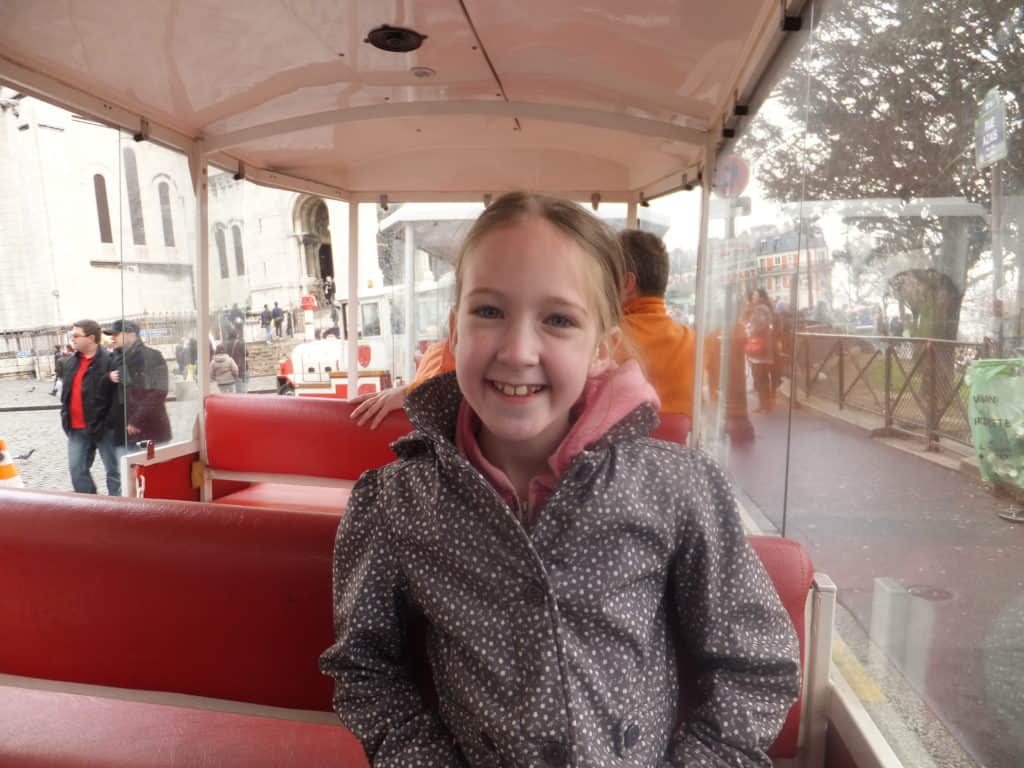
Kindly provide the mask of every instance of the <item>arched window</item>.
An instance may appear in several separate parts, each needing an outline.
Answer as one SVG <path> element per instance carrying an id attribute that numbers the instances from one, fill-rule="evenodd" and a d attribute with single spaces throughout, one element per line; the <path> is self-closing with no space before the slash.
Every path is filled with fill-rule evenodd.
<path id="1" fill-rule="evenodd" d="M 218 227 L 215 231 L 215 240 L 218 253 L 221 279 L 225 279 L 229 277 L 229 272 L 224 231 L 224 227 Z"/>
<path id="2" fill-rule="evenodd" d="M 236 273 L 239 275 L 245 275 L 245 266 L 242 242 L 241 231 L 239 225 L 233 225 L 232 229 L 234 253 L 236 265 Z"/>
<path id="3" fill-rule="evenodd" d="M 135 155 L 131 148 L 125 147 L 123 151 L 123 159 L 134 245 L 145 245 L 146 241 L 138 173 Z"/>
<path id="4" fill-rule="evenodd" d="M 100 237 L 102 243 L 112 243 L 112 233 L 105 179 L 102 174 L 95 174 L 93 178 Z"/>
<path id="5" fill-rule="evenodd" d="M 170 200 L 169 187 L 168 182 L 161 182 L 158 187 L 165 246 L 174 248 L 175 244 L 172 213 Z"/>

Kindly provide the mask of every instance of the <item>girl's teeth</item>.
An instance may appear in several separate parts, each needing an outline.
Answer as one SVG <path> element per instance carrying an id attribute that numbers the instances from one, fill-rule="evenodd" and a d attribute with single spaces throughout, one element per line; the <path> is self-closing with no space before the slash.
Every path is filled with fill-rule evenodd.
<path id="1" fill-rule="evenodd" d="M 519 385 L 514 385 L 497 382 L 493 382 L 494 386 L 505 395 L 523 397 L 529 394 L 534 394 L 540 391 L 543 387 L 539 386 Z"/>

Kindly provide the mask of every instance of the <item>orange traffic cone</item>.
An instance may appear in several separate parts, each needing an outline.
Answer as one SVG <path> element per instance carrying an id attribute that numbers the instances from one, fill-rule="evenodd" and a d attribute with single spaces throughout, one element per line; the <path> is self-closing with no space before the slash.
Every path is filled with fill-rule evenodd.
<path id="1" fill-rule="evenodd" d="M 6 443 L 3 439 L 0 439 L 0 487 L 25 487 L 14 464 Z"/>

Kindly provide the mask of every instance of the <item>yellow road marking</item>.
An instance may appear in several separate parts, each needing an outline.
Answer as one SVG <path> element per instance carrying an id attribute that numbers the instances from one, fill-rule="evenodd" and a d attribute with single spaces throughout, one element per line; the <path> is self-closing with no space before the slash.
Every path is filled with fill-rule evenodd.
<path id="1" fill-rule="evenodd" d="M 852 690 L 862 702 L 885 702 L 889 700 L 879 686 L 867 672 L 845 643 L 836 636 L 833 643 L 832 654 L 833 661 L 844 677 Z"/>

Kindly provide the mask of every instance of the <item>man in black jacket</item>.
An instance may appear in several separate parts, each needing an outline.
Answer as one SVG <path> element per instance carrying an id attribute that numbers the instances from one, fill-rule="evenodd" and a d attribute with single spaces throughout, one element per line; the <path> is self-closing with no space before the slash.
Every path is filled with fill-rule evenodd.
<path id="1" fill-rule="evenodd" d="M 111 355 L 110 379 L 117 387 L 117 395 L 107 417 L 107 422 L 118 445 L 118 456 L 142 441 L 163 442 L 171 439 L 171 429 L 165 403 L 169 387 L 167 366 L 162 353 L 145 345 L 139 335 L 139 327 L 133 321 L 117 320 L 104 332 L 113 338 L 114 351 Z"/>
<path id="2" fill-rule="evenodd" d="M 106 472 L 107 489 L 110 495 L 120 495 L 120 473 L 113 435 L 107 427 L 107 417 L 114 399 L 115 387 L 109 376 L 110 360 L 108 353 L 99 346 L 101 334 L 99 325 L 94 320 L 81 320 L 74 324 L 71 336 L 76 352 L 66 362 L 63 369 L 63 386 L 61 394 L 61 416 L 63 428 L 68 437 L 68 459 L 72 485 L 76 492 L 96 494 L 97 490 L 90 471 L 98 450 Z"/>

